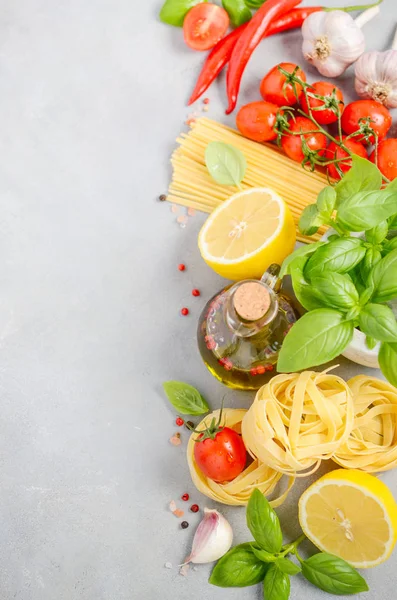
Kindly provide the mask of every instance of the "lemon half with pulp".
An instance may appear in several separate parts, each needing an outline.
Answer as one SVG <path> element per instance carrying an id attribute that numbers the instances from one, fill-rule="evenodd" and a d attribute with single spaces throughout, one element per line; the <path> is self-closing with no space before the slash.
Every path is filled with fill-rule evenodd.
<path id="1" fill-rule="evenodd" d="M 379 479 L 362 471 L 341 469 L 331 472 L 320 479 L 305 491 L 299 500 L 299 520 L 304 533 L 320 550 L 339 556 L 355 567 L 360 568 L 369 568 L 380 564 L 389 558 L 397 539 L 397 505 L 388 487 Z"/>
<path id="2" fill-rule="evenodd" d="M 236 280 L 247 278 L 260 278 L 270 265 L 274 263 L 281 265 L 285 258 L 293 251 L 296 239 L 296 231 L 294 221 L 288 206 L 278 194 L 269 188 L 254 188 L 237 193 L 217 207 L 209 217 L 200 232 L 198 242 L 201 254 L 206 263 L 217 273 L 226 278 Z"/>

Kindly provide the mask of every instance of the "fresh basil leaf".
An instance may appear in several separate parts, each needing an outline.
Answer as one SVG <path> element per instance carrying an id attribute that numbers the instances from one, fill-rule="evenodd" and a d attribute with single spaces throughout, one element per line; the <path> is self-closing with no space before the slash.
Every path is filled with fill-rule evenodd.
<path id="1" fill-rule="evenodd" d="M 328 243 L 324 241 L 318 241 L 318 242 L 302 245 L 286 258 L 284 261 L 279 275 L 280 279 L 289 274 L 290 274 L 289 268 L 292 262 L 296 259 L 303 256 L 308 256 L 312 254 L 320 247 Z"/>
<path id="2" fill-rule="evenodd" d="M 397 343 L 397 322 L 392 310 L 387 305 L 373 304 L 367 304 L 362 310 L 359 316 L 359 325 L 361 330 L 365 335 L 380 341 Z"/>
<path id="3" fill-rule="evenodd" d="M 337 195 L 335 189 L 331 186 L 327 186 L 320 192 L 317 198 L 317 208 L 319 213 L 323 214 L 329 218 L 332 214 L 336 205 Z"/>
<path id="4" fill-rule="evenodd" d="M 248 503 L 246 515 L 248 527 L 257 543 L 261 548 L 270 553 L 275 553 L 280 551 L 282 544 L 282 533 L 278 517 L 263 494 L 259 490 L 255 488 L 251 495 Z"/>
<path id="5" fill-rule="evenodd" d="M 206 401 L 196 388 L 186 383 L 175 381 L 169 381 L 162 384 L 168 399 L 177 411 L 179 413 L 186 415 L 200 415 L 209 412 L 209 407 Z"/>
<path id="6" fill-rule="evenodd" d="M 326 363 L 330 361 L 342 353 L 352 339 L 354 331 L 354 325 L 353 321 L 346 322 L 342 314 L 332 309 L 318 309 L 306 314 L 294 324 L 285 338 L 278 359 L 277 370 L 281 373 L 287 373 L 299 371 Z"/>
<path id="7" fill-rule="evenodd" d="M 322 275 L 323 273 L 331 271 L 343 274 L 348 272 L 354 268 L 363 258 L 366 252 L 361 240 L 357 238 L 350 237 L 348 238 L 340 238 L 331 242 L 319 248 L 314 255 L 311 256 L 304 270 L 305 277 L 310 281 L 312 277 Z"/>
<path id="8" fill-rule="evenodd" d="M 331 308 L 346 310 L 354 307 L 359 301 L 359 295 L 350 277 L 339 273 L 329 272 L 311 278 L 311 283 L 319 296 L 323 298 L 325 305 Z"/>
<path id="9" fill-rule="evenodd" d="M 391 217 L 388 222 L 389 224 L 389 229 L 392 230 L 396 230 L 397 228 L 397 213 Z"/>
<path id="10" fill-rule="evenodd" d="M 382 343 L 378 357 L 381 370 L 383 374 L 389 382 L 393 385 L 397 387 L 397 343 Z"/>
<path id="11" fill-rule="evenodd" d="M 278 568 L 275 564 L 270 566 L 264 580 L 264 600 L 288 600 L 290 596 L 290 579 L 288 575 L 280 570 Z"/>
<path id="12" fill-rule="evenodd" d="M 242 152 L 237 148 L 230 144 L 215 141 L 209 143 L 205 150 L 205 160 L 207 168 L 210 174 L 217 183 L 224 185 L 231 185 L 239 186 L 244 177 L 247 166 L 246 160 Z"/>
<path id="13" fill-rule="evenodd" d="M 374 245 L 377 245 L 384 241 L 388 233 L 389 229 L 387 219 L 375 227 L 367 231 L 366 232 L 366 240 Z"/>
<path id="14" fill-rule="evenodd" d="M 184 19 L 188 11 L 195 5 L 203 2 L 207 2 L 207 0 L 166 0 L 161 9 L 159 15 L 160 20 L 165 23 L 171 25 L 175 26 L 182 27 Z"/>
<path id="15" fill-rule="evenodd" d="M 324 224 L 324 220 L 318 211 L 316 204 L 311 204 L 304 208 L 304 209 L 299 220 L 299 227 L 300 231 L 303 235 L 310 236 L 314 235 L 318 230 L 320 226 Z"/>
<path id="16" fill-rule="evenodd" d="M 374 339 L 368 336 L 366 338 L 366 345 L 369 350 L 373 350 L 376 346 L 377 345 L 377 341 Z"/>
<path id="17" fill-rule="evenodd" d="M 338 184 L 334 188 L 337 195 L 337 206 L 342 205 L 345 201 L 358 192 L 378 190 L 381 188 L 382 182 L 382 175 L 378 168 L 371 162 L 356 155 L 353 155 L 351 169 L 346 173 Z"/>
<path id="18" fill-rule="evenodd" d="M 374 290 L 372 298 L 373 302 L 377 303 L 381 303 L 389 301 L 397 297 L 397 249 L 388 254 L 377 263 L 369 275 L 368 280 L 369 284 Z"/>
<path id="19" fill-rule="evenodd" d="M 377 226 L 389 217 L 395 213 L 397 202 L 397 192 L 389 187 L 383 190 L 360 192 L 348 198 L 340 205 L 337 215 L 337 222 L 350 231 L 357 232 L 366 231 Z"/>
<path id="20" fill-rule="evenodd" d="M 356 569 L 343 560 L 330 554 L 324 553 L 319 553 L 302 562 L 302 574 L 312 584 L 326 592 L 337 595 L 348 595 L 368 591 L 368 586 L 366 582 Z"/>
<path id="21" fill-rule="evenodd" d="M 304 308 L 309 311 L 324 307 L 323 299 L 318 297 L 315 290 L 312 285 L 307 282 L 303 274 L 303 270 L 308 260 L 304 255 L 303 257 L 297 257 L 292 263 L 289 268 L 294 292 L 297 299 Z"/>
<path id="22" fill-rule="evenodd" d="M 233 548 L 220 559 L 215 566 L 209 579 L 210 584 L 220 587 L 245 587 L 257 584 L 263 581 L 269 566 L 258 559 L 253 552 L 250 543 L 244 543 Z"/>
<path id="23" fill-rule="evenodd" d="M 364 258 L 359 266 L 362 280 L 365 282 L 367 281 L 370 274 L 374 267 L 382 258 L 381 252 L 376 248 L 372 247 L 367 249 Z"/>
<path id="24" fill-rule="evenodd" d="M 285 558 L 281 558 L 276 561 L 276 565 L 282 572 L 287 574 L 290 575 L 295 575 L 301 572 L 301 568 L 290 560 L 290 559 Z"/>
<path id="25" fill-rule="evenodd" d="M 265 550 L 261 549 L 258 544 L 251 544 L 253 553 L 254 553 L 257 558 L 263 562 L 267 563 L 271 563 L 276 561 L 277 559 L 276 555 L 274 553 L 270 553 Z"/>
<path id="26" fill-rule="evenodd" d="M 396 249 L 397 249 L 397 236 L 387 241 L 383 244 L 383 248 L 382 251 L 384 255 L 385 255 L 391 252 Z"/>
<path id="27" fill-rule="evenodd" d="M 233 27 L 237 27 L 247 22 L 251 19 L 252 15 L 244 0 L 222 0 L 222 5 L 224 9 L 228 12 Z"/>

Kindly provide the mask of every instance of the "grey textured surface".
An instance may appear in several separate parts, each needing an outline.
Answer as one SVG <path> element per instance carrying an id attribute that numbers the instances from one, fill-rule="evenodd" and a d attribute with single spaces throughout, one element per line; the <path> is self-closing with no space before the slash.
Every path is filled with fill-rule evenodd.
<path id="1" fill-rule="evenodd" d="M 259 589 L 220 590 L 206 584 L 209 568 L 204 566 L 182 578 L 175 567 L 184 558 L 199 516 L 188 515 L 191 527 L 182 533 L 177 520 L 167 509 L 168 502 L 186 491 L 201 505 L 212 505 L 195 492 L 189 478 L 183 450 L 167 443 L 174 430 L 174 417 L 161 392 L 161 383 L 168 378 L 186 380 L 199 387 L 215 408 L 225 390 L 209 375 L 200 360 L 195 343 L 196 320 L 206 299 L 224 283 L 201 262 L 195 239 L 204 216 L 192 217 L 184 230 L 177 225 L 169 205 L 156 202 L 157 196 L 165 191 L 170 176 L 169 157 L 188 111 L 184 105 L 204 57 L 185 48 L 180 31 L 157 22 L 158 2 L 130 0 L 3 0 L 0 5 L 0 404 L 0 503 L 1 525 L 0 560 L 0 599 L 5 600 L 182 600 L 187 598 L 251 600 L 262 597 Z M 244 77 L 241 103 L 258 97 L 258 84 L 265 71 L 280 60 L 300 60 L 299 31 L 262 43 Z M 397 20 L 397 3 L 385 0 L 382 15 L 365 28 L 369 48 L 386 48 Z M 397 583 L 395 556 L 385 565 L 366 573 L 372 591 L 364 597 L 376 600 L 394 597 Z M 289 535 L 297 535 L 296 500 L 307 481 L 301 481 L 279 513 Z M 210 89 L 210 116 L 223 119 L 224 80 Z M 236 541 L 247 540 L 243 509 L 223 509 L 234 526 Z M 325 595 L 295 578 L 291 599 L 321 600 Z M 253 396 L 226 391 L 225 405 L 248 406 Z M 360 371 L 344 360 L 338 372 L 345 375 Z M 391 472 L 383 478 L 396 493 L 397 474 Z M 351 71 L 341 79 L 345 92 L 351 88 Z M 178 317 L 183 304 L 192 310 L 188 318 Z M 191 287 L 200 287 L 202 298 L 191 298 Z M 182 260 L 189 267 L 183 275 L 175 268 Z M 312 81 L 317 75 L 308 68 Z M 169 560 L 172 570 L 163 567 Z"/>

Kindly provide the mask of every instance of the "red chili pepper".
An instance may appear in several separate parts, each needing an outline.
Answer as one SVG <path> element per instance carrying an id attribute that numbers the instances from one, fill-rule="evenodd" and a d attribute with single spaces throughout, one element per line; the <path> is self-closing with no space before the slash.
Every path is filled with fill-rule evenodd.
<path id="1" fill-rule="evenodd" d="M 229 61 L 234 47 L 241 34 L 246 28 L 249 23 L 245 23 L 234 30 L 229 34 L 218 42 L 209 54 L 204 64 L 191 97 L 187 105 L 193 104 L 208 88 Z M 288 30 L 301 27 L 304 21 L 310 14 L 324 10 L 323 7 L 317 6 L 315 7 L 298 8 L 290 11 L 272 22 L 269 28 L 263 37 L 267 37 Z"/>
<path id="2" fill-rule="evenodd" d="M 295 6 L 300 3 L 300 0 L 267 0 L 258 10 L 255 14 L 239 37 L 232 52 L 227 73 L 227 92 L 229 104 L 225 114 L 230 114 L 234 109 L 237 103 L 237 99 L 241 81 L 245 68 L 252 54 L 260 42 L 263 36 L 267 33 L 272 22 L 277 18 L 285 14 Z"/>

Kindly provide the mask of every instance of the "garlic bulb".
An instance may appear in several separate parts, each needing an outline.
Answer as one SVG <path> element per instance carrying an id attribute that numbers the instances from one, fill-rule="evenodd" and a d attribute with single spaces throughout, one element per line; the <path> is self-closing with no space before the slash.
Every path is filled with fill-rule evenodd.
<path id="1" fill-rule="evenodd" d="M 355 87 L 357 94 L 363 98 L 370 98 L 382 103 L 389 108 L 397 108 L 397 50 L 392 49 L 385 52 L 369 52 L 362 55 L 355 66 Z"/>
<path id="2" fill-rule="evenodd" d="M 302 49 L 305 59 L 314 65 L 321 74 L 327 77 L 336 77 L 340 75 L 363 54 L 365 47 L 364 35 L 360 28 L 363 25 L 379 12 L 379 6 L 367 10 L 355 20 L 347 13 L 337 10 L 329 12 L 323 11 L 313 13 L 307 17 L 302 26 L 303 42 Z"/>
<path id="3" fill-rule="evenodd" d="M 186 558 L 184 565 L 190 562 L 198 564 L 207 563 L 215 561 L 222 557 L 231 547 L 233 540 L 233 531 L 228 521 L 216 510 L 212 510 L 204 508 L 204 517 L 197 529 L 194 536 L 191 554 Z"/>

